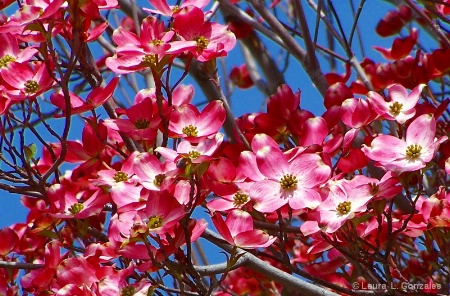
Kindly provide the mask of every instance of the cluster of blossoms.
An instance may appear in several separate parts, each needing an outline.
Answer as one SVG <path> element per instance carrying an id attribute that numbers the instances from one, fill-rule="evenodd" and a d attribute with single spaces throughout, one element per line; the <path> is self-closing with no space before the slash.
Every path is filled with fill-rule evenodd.
<path id="1" fill-rule="evenodd" d="M 92 56 L 86 44 L 97 39 L 109 28 L 99 12 L 117 8 L 118 2 L 112 1 L 54 2 L 29 1 L 13 16 L 0 25 L 0 43 L 8 45 L 0 49 L 0 110 L 3 134 L 17 126 L 10 122 L 29 123 L 27 113 L 20 119 L 13 114 L 19 108 L 27 109 L 45 123 L 46 119 L 39 107 L 44 101 L 57 109 L 51 115 L 64 124 L 63 136 L 48 128 L 60 142 L 50 143 L 42 139 L 44 153 L 37 159 L 32 151 L 22 158 L 21 178 L 30 178 L 30 191 L 21 199 L 29 211 L 26 223 L 18 223 L 0 230 L 0 256 L 5 261 L 34 263 L 33 269 L 20 277 L 22 291 L 36 295 L 151 295 L 157 289 L 170 292 L 228 295 L 259 295 L 265 291 L 280 291 L 285 288 L 265 274 L 254 273 L 246 266 L 235 269 L 233 265 L 245 256 L 239 251 L 251 250 L 281 272 L 306 273 L 323 282 L 336 284 L 332 288 L 352 289 L 352 281 L 365 283 L 377 276 L 372 267 L 396 288 L 403 282 L 420 278 L 427 283 L 445 283 L 439 266 L 447 264 L 436 253 L 447 252 L 450 203 L 450 193 L 445 187 L 450 175 L 450 153 L 447 144 L 449 122 L 446 111 L 448 102 L 432 105 L 423 93 L 431 79 L 442 76 L 445 71 L 436 71 L 416 83 L 392 75 L 369 91 L 359 80 L 346 85 L 350 76 L 327 75 L 329 87 L 325 97 L 326 111 L 319 117 L 300 107 L 301 95 L 283 83 L 268 99 L 266 112 L 247 114 L 233 121 L 226 98 L 216 98 L 201 108 L 192 103 L 195 87 L 181 84 L 182 78 L 172 84 L 168 78 L 175 61 L 184 63 L 185 76 L 193 63 L 202 63 L 204 75 L 220 90 L 215 65 L 216 59 L 227 55 L 236 44 L 236 37 L 226 26 L 210 21 L 211 11 L 205 11 L 208 1 L 185 1 L 171 8 L 164 0 L 152 0 L 140 27 L 125 24 L 112 32 L 113 51 L 93 65 L 88 57 Z M 202 285 L 201 269 L 192 262 L 192 247 L 202 236 L 229 251 L 225 276 L 211 281 L 211 291 Z M 151 74 L 155 87 L 135 91 L 134 100 L 129 107 L 111 102 L 119 83 L 137 72 Z M 417 31 L 412 29 L 407 40 L 389 50 L 377 48 L 389 60 L 413 59 L 409 54 L 417 40 Z M 18 296 L 17 273 L 1 269 L 0 274 L 0 294 Z M 61 62 L 49 42 L 50 38 L 62 38 L 80 57 Z M 69 75 L 78 68 L 90 87 L 84 99 L 81 91 L 69 91 Z M 76 116 L 82 117 L 84 125 L 80 142 L 68 139 L 69 123 Z M 418 252 L 419 258 L 390 258 L 393 247 L 411 245 L 407 252 Z M 231 74 L 245 88 L 253 85 L 245 67 L 240 67 Z M 99 68 L 117 75 L 102 86 Z M 228 138 L 221 132 L 228 119 L 235 123 Z M 71 164 L 71 169 L 62 175 L 57 168 L 62 163 Z M 108 112 L 108 119 L 97 113 L 97 108 L 104 105 Z M 212 225 L 222 237 L 211 239 Z M 167 287 L 166 275 L 179 282 Z M 5 159 L 6 164 L 17 168 L 16 161 Z M 416 248 L 417 240 L 425 246 L 426 252 Z M 411 21 L 405 11 L 402 20 Z M 33 134 L 40 140 L 39 133 L 33 128 Z M 438 171 L 441 178 L 429 175 Z M 440 287 L 426 292 L 437 293 Z M 22 151 L 33 150 L 27 145 Z M 5 139 L 12 147 L 14 141 Z"/>

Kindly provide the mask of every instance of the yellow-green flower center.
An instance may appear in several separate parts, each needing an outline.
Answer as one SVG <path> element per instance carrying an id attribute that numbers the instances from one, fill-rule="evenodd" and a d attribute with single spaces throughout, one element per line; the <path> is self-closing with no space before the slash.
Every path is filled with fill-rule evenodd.
<path id="1" fill-rule="evenodd" d="M 402 109 L 403 106 L 404 105 L 398 102 L 396 102 L 392 103 L 389 107 L 389 111 L 391 115 L 395 116 L 399 115 Z"/>
<path id="2" fill-rule="evenodd" d="M 177 5 L 172 8 L 172 13 L 174 14 L 180 11 L 182 9 Z"/>
<path id="3" fill-rule="evenodd" d="M 133 296 L 136 292 L 136 288 L 132 286 L 129 286 L 122 288 L 120 292 L 120 296 Z"/>
<path id="4" fill-rule="evenodd" d="M 409 145 L 406 150 L 406 155 L 411 159 L 415 159 L 419 157 L 420 157 L 421 152 L 422 148 L 421 146 L 417 144 L 412 144 L 414 145 Z"/>
<path id="5" fill-rule="evenodd" d="M 182 131 L 186 136 L 195 137 L 198 135 L 197 127 L 196 127 L 192 125 L 189 125 L 185 127 L 182 130 Z"/>
<path id="6" fill-rule="evenodd" d="M 151 42 L 152 45 L 159 46 L 163 44 L 165 42 L 159 39 L 153 39 Z"/>
<path id="7" fill-rule="evenodd" d="M 193 150 L 191 151 L 189 151 L 188 154 L 189 158 L 194 159 L 198 158 L 201 154 L 200 152 Z"/>
<path id="8" fill-rule="evenodd" d="M 206 49 L 209 43 L 208 39 L 203 36 L 199 36 L 194 38 L 194 42 L 195 40 L 197 44 L 197 48 L 200 50 L 202 50 Z"/>
<path id="9" fill-rule="evenodd" d="M 153 180 L 154 185 L 160 187 L 163 182 L 166 177 L 166 175 L 164 174 L 158 174 L 157 176 L 156 174 L 154 181 Z"/>
<path id="10" fill-rule="evenodd" d="M 153 216 L 149 218 L 149 222 L 147 224 L 148 228 L 151 229 L 155 229 L 161 227 L 163 223 L 163 218 L 160 216 Z"/>
<path id="11" fill-rule="evenodd" d="M 143 129 L 147 128 L 150 124 L 150 122 L 146 119 L 139 119 L 134 122 L 134 126 L 138 129 Z"/>
<path id="12" fill-rule="evenodd" d="M 283 176 L 280 181 L 280 186 L 281 184 L 282 189 L 292 189 L 296 186 L 298 182 L 297 177 L 291 174 L 287 174 Z"/>
<path id="13" fill-rule="evenodd" d="M 239 191 L 235 193 L 233 197 L 233 204 L 235 207 L 239 207 L 239 206 L 243 205 L 248 202 L 250 196 L 241 191 Z"/>
<path id="14" fill-rule="evenodd" d="M 25 88 L 25 92 L 28 94 L 33 94 L 37 92 L 39 88 L 39 85 L 37 81 L 33 80 L 27 80 L 24 86 Z"/>
<path id="15" fill-rule="evenodd" d="M 147 55 L 142 58 L 142 63 L 146 66 L 152 66 L 156 64 L 158 60 L 156 55 L 154 54 L 150 54 L 152 55 Z"/>
<path id="16" fill-rule="evenodd" d="M 128 181 L 129 177 L 128 179 L 128 174 L 124 172 L 120 171 L 116 173 L 113 178 L 115 182 L 119 182 Z"/>
<path id="17" fill-rule="evenodd" d="M 14 57 L 9 55 L 6 55 L 1 58 L 0 59 L 0 68 L 4 67 L 10 62 L 16 61 Z"/>
<path id="18" fill-rule="evenodd" d="M 76 203 L 74 204 L 70 207 L 69 207 L 68 211 L 73 214 L 76 214 L 80 212 L 80 211 L 84 209 L 84 205 L 81 203 Z"/>
<path id="19" fill-rule="evenodd" d="M 339 214 L 344 215 L 349 213 L 351 209 L 351 202 L 349 201 L 346 201 L 339 203 L 336 209 L 336 210 Z"/>

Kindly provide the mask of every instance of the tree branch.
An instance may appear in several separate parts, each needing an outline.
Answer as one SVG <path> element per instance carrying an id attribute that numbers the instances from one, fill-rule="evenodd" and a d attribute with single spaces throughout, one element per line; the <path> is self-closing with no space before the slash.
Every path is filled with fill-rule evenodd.
<path id="1" fill-rule="evenodd" d="M 286 288 L 298 291 L 300 288 L 306 295 L 315 296 L 335 296 L 339 295 L 335 293 L 291 275 L 277 268 L 249 253 L 243 250 L 237 250 L 237 256 L 242 256 L 241 258 L 247 262 L 247 266 L 256 271 L 281 284 Z M 209 241 L 226 251 L 230 253 L 233 247 L 231 245 L 225 244 L 221 238 L 213 232 L 208 229 L 206 229 L 202 236 Z"/>

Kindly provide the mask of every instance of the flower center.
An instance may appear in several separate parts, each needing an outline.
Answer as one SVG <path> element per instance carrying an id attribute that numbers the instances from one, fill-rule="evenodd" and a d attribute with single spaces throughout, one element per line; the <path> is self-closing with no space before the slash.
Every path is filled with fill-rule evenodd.
<path id="1" fill-rule="evenodd" d="M 406 150 L 406 155 L 411 159 L 415 159 L 419 157 L 420 157 L 420 155 L 422 148 L 420 145 L 416 144 L 412 145 L 409 145 Z"/>
<path id="2" fill-rule="evenodd" d="M 16 61 L 14 57 L 9 55 L 6 55 L 1 58 L 0 59 L 0 68 L 4 67 L 5 66 L 10 62 Z"/>
<path id="3" fill-rule="evenodd" d="M 194 159 L 198 158 L 201 154 L 200 152 L 193 150 L 191 151 L 189 151 L 188 154 L 189 158 Z"/>
<path id="4" fill-rule="evenodd" d="M 398 116 L 401 111 L 403 106 L 404 105 L 398 102 L 395 102 L 393 103 L 389 106 L 389 112 L 394 116 Z"/>
<path id="5" fill-rule="evenodd" d="M 133 238 L 137 237 L 141 234 L 143 234 L 147 232 L 147 226 L 139 222 L 135 222 L 132 226 L 130 230 L 130 237 L 134 237 Z"/>
<path id="6" fill-rule="evenodd" d="M 27 80 L 25 84 L 25 92 L 28 94 L 33 94 L 37 92 L 39 88 L 39 85 L 37 81 L 33 80 Z"/>
<path id="7" fill-rule="evenodd" d="M 298 182 L 297 177 L 291 174 L 286 174 L 281 178 L 280 183 L 281 187 L 286 190 L 287 189 L 291 189 L 295 187 L 297 184 Z"/>
<path id="8" fill-rule="evenodd" d="M 157 62 L 157 56 L 154 54 L 150 54 L 152 55 L 146 55 L 142 58 L 142 62 L 145 66 L 149 66 L 149 67 L 156 64 Z"/>
<path id="9" fill-rule="evenodd" d="M 186 136 L 195 137 L 198 135 L 197 127 L 193 126 L 194 125 L 190 125 L 185 127 L 182 129 L 182 131 Z"/>
<path id="10" fill-rule="evenodd" d="M 114 175 L 113 180 L 118 183 L 119 182 L 128 181 L 128 174 L 124 172 L 120 171 L 118 172 Z"/>
<path id="11" fill-rule="evenodd" d="M 158 46 L 162 45 L 162 44 L 165 42 L 159 39 L 153 39 L 150 43 L 153 45 Z"/>
<path id="12" fill-rule="evenodd" d="M 74 204 L 70 207 L 69 207 L 68 211 L 73 214 L 76 214 L 80 212 L 80 211 L 84 209 L 84 205 L 81 203 L 76 203 Z"/>
<path id="13" fill-rule="evenodd" d="M 200 50 L 202 50 L 206 49 L 209 43 L 208 39 L 203 36 L 199 36 L 194 38 L 194 42 L 195 40 L 197 44 L 197 48 Z"/>
<path id="14" fill-rule="evenodd" d="M 177 5 L 172 8 L 172 12 L 173 14 L 177 13 L 181 10 L 180 6 Z"/>
<path id="15" fill-rule="evenodd" d="M 150 122 L 146 119 L 142 119 L 144 118 L 140 119 L 139 119 L 134 122 L 134 126 L 138 129 L 143 129 L 147 128 L 150 124 Z"/>
<path id="16" fill-rule="evenodd" d="M 375 195 L 379 190 L 379 186 L 377 184 L 373 183 L 369 183 L 368 185 L 370 186 L 371 190 L 370 189 L 370 194 Z"/>
<path id="17" fill-rule="evenodd" d="M 351 208 L 351 202 L 349 201 L 346 201 L 339 203 L 336 209 L 336 210 L 339 214 L 344 215 L 349 213 Z"/>
<path id="18" fill-rule="evenodd" d="M 136 292 L 136 288 L 132 286 L 129 286 L 122 288 L 120 292 L 120 296 L 133 296 Z"/>
<path id="19" fill-rule="evenodd" d="M 153 216 L 149 218 L 149 222 L 147 224 L 148 228 L 151 229 L 155 229 L 161 227 L 163 223 L 163 218 L 160 216 Z"/>
<path id="20" fill-rule="evenodd" d="M 235 207 L 239 207 L 239 206 L 243 205 L 248 202 L 250 196 L 241 191 L 239 191 L 235 193 L 233 197 L 233 204 Z"/>
<path id="21" fill-rule="evenodd" d="M 157 176 L 156 174 L 154 181 L 153 180 L 154 185 L 160 187 L 163 182 L 166 176 L 165 174 L 158 174 Z"/>

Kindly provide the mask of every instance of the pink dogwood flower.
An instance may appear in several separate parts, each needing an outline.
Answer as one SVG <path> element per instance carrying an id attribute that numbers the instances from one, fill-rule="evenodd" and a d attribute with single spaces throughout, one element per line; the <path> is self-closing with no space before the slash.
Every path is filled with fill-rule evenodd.
<path id="1" fill-rule="evenodd" d="M 187 212 L 184 205 L 182 205 L 171 195 L 166 191 L 162 191 L 160 192 L 154 192 L 148 197 L 146 209 L 147 221 L 147 227 L 149 231 L 154 233 L 161 234 L 169 232 L 172 232 L 173 228 Z"/>
<path id="2" fill-rule="evenodd" d="M 418 170 L 423 168 L 433 159 L 440 144 L 446 140 L 448 136 L 444 136 L 439 139 L 435 139 L 436 129 L 436 122 L 433 115 L 428 114 L 424 114 L 415 119 L 409 126 L 407 130 L 405 139 L 400 139 L 390 135 L 381 135 L 373 139 L 370 147 L 363 145 L 362 150 L 369 158 L 375 161 L 377 166 L 383 167 L 385 170 L 399 173 Z"/>
<path id="3" fill-rule="evenodd" d="M 211 161 L 213 153 L 215 153 L 223 141 L 224 135 L 218 132 L 215 136 L 210 139 L 206 138 L 200 140 L 198 144 L 193 145 L 190 141 L 182 141 L 177 147 L 177 151 L 175 151 L 166 147 L 158 147 L 154 150 L 158 152 L 168 160 L 176 163 L 182 160 L 187 160 L 192 163 L 198 164 Z"/>
<path id="4" fill-rule="evenodd" d="M 46 91 L 50 89 L 54 82 L 48 71 L 47 64 L 39 62 L 32 67 L 28 66 L 28 65 L 15 62 L 10 62 L 2 70 L 1 75 L 5 82 L 6 93 L 11 100 L 18 100 L 18 101 L 35 98 Z"/>
<path id="5" fill-rule="evenodd" d="M 71 187 L 63 184 L 54 184 L 47 190 L 48 198 L 51 205 L 51 210 L 50 215 L 57 218 L 64 219 L 76 218 L 77 219 L 82 219 L 99 214 L 103 209 L 105 204 L 110 201 L 109 195 L 101 193 L 101 189 L 96 190 L 95 192 L 81 191 L 75 186 Z"/>
<path id="6" fill-rule="evenodd" d="M 140 194 L 142 187 L 137 183 L 136 176 L 134 176 L 133 163 L 133 158 L 129 157 L 123 164 L 120 171 L 112 169 L 104 170 L 100 170 L 98 173 L 99 178 L 93 182 L 97 185 L 105 185 L 110 187 L 110 192 L 112 200 L 120 207 L 122 207 L 128 204 L 135 202 L 139 202 L 141 196 Z"/>
<path id="7" fill-rule="evenodd" d="M 336 188 L 336 190 L 332 190 L 325 201 L 318 206 L 316 210 L 320 213 L 320 223 L 323 231 L 329 233 L 333 233 L 343 225 L 348 220 L 354 218 L 356 214 L 365 211 L 367 208 L 367 204 L 373 196 L 366 194 L 365 190 L 355 188 L 349 192 Z"/>
<path id="8" fill-rule="evenodd" d="M 218 57 L 225 56 L 234 46 L 236 42 L 236 37 L 227 27 L 216 23 L 205 21 L 205 16 L 202 10 L 194 6 L 187 6 L 174 15 L 174 28 L 182 40 L 172 42 L 172 46 L 168 53 L 178 53 L 182 51 L 190 51 L 198 61 L 204 62 Z"/>
<path id="9" fill-rule="evenodd" d="M 175 163 L 168 161 L 161 163 L 154 155 L 145 152 L 141 153 L 135 151 L 130 157 L 133 161 L 133 169 L 142 186 L 149 190 L 154 191 L 158 191 L 167 189 L 171 188 L 172 183 L 175 181 L 176 169 Z"/>
<path id="10" fill-rule="evenodd" d="M 254 183 L 246 182 L 238 182 L 234 191 L 230 194 L 226 194 L 220 195 L 220 198 L 214 199 L 208 202 L 207 205 L 208 209 L 212 212 L 219 211 L 227 211 L 233 209 L 243 209 L 251 206 L 250 191 L 251 185 Z"/>
<path id="11" fill-rule="evenodd" d="M 266 179 L 255 182 L 250 189 L 251 197 L 256 201 L 254 208 L 259 211 L 266 213 L 272 212 L 287 204 L 294 210 L 304 209 L 308 208 L 313 209 L 319 205 L 322 199 L 317 190 L 318 187 L 327 181 L 331 173 L 331 168 L 323 162 L 322 158 L 317 153 L 302 153 L 289 158 L 289 154 L 284 154 L 273 139 L 264 134 L 256 134 L 252 142 L 252 148 L 256 153 L 257 166 Z M 255 176 L 259 173 L 255 171 Z"/>
<path id="12" fill-rule="evenodd" d="M 375 110 L 378 114 L 386 119 L 391 120 L 395 120 L 399 123 L 402 124 L 414 116 L 416 112 L 415 107 L 417 103 L 420 98 L 421 93 L 426 84 L 421 84 L 414 88 L 409 95 L 407 91 L 402 85 L 398 84 L 393 84 L 387 88 L 389 93 L 390 101 L 388 102 L 380 95 L 376 92 L 370 91 L 367 95 L 373 106 Z"/>
<path id="13" fill-rule="evenodd" d="M 104 124 L 111 129 L 124 133 L 134 140 L 154 140 L 157 134 L 157 128 L 161 120 L 157 113 L 157 107 L 149 97 L 148 97 L 137 103 L 124 111 L 129 119 L 120 118 L 104 120 Z"/>
<path id="14" fill-rule="evenodd" d="M 364 186 L 360 186 L 361 182 L 364 182 L 364 179 L 355 178 L 349 181 L 344 179 L 333 181 L 328 182 L 328 193 L 326 198 L 315 210 L 310 217 L 316 219 L 307 221 L 300 227 L 304 235 L 309 235 L 321 231 L 328 233 L 333 233 L 345 224 L 346 221 L 355 217 L 358 213 L 366 211 L 368 202 L 373 198 L 373 195 L 368 192 Z"/>
<path id="15" fill-rule="evenodd" d="M 108 67 L 116 73 L 121 74 L 142 70 L 150 66 L 154 65 L 166 55 L 167 50 L 171 47 L 170 42 L 176 32 L 165 30 L 164 24 L 160 22 L 154 17 L 148 17 L 143 20 L 141 28 L 141 33 L 139 37 L 134 33 L 128 31 L 121 27 L 115 30 L 113 34 L 113 40 L 118 46 L 116 49 L 116 54 L 112 57 L 107 58 L 105 62 Z"/>
<path id="16" fill-rule="evenodd" d="M 222 102 L 217 100 L 211 102 L 205 107 L 201 113 L 198 110 L 194 105 L 188 104 L 182 105 L 171 113 L 169 125 L 170 136 L 178 138 L 184 138 L 191 142 L 197 143 L 203 138 L 208 137 L 218 132 L 225 120 L 226 116 L 226 112 Z"/>

